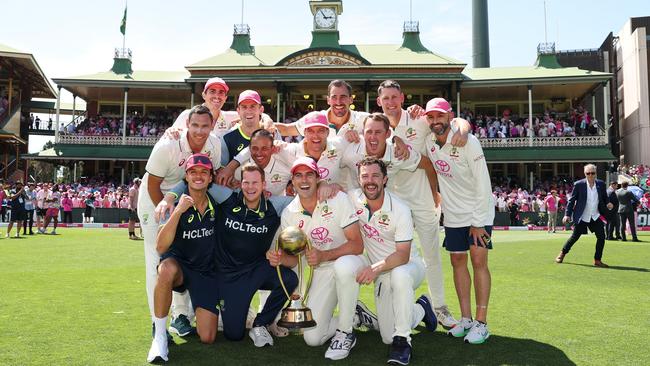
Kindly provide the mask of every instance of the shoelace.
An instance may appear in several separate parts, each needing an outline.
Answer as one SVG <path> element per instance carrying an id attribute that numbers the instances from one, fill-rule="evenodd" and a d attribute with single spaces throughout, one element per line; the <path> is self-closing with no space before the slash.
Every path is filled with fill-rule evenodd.
<path id="1" fill-rule="evenodd" d="M 265 332 L 264 332 L 262 327 L 255 327 L 254 332 L 256 336 L 266 336 Z"/>
<path id="2" fill-rule="evenodd" d="M 335 335 L 331 344 L 333 350 L 334 349 L 342 349 L 343 346 L 346 342 L 347 337 L 346 334 L 340 331 L 337 331 Z"/>

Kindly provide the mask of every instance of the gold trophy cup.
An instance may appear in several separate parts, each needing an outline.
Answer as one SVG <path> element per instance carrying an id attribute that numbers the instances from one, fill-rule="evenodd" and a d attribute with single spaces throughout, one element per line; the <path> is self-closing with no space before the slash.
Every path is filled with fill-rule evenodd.
<path id="1" fill-rule="evenodd" d="M 316 322 L 313 318 L 311 310 L 305 304 L 313 275 L 313 269 L 310 265 L 306 288 L 303 295 L 299 294 L 303 283 L 303 275 L 301 253 L 310 246 L 309 240 L 302 230 L 294 226 L 286 227 L 279 235 L 275 249 L 282 249 L 288 254 L 298 256 L 298 271 L 299 283 L 295 293 L 290 295 L 281 277 L 280 266 L 276 267 L 281 284 L 289 301 L 289 305 L 282 310 L 280 319 L 276 325 L 290 329 L 294 329 L 307 328 L 316 326 Z"/>

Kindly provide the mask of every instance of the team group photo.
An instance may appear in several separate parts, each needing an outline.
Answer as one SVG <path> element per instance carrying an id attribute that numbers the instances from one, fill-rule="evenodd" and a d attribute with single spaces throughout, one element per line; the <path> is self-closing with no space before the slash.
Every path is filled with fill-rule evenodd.
<path id="1" fill-rule="evenodd" d="M 430 1 L 253 0 L 220 4 L 191 1 L 184 16 L 180 6 L 162 6 L 143 0 L 98 5 L 92 12 L 99 21 L 79 19 L 73 30 L 61 23 L 53 34 L 58 44 L 45 46 L 32 30 L 19 33 L 20 23 L 0 37 L 0 256 L 3 265 L 0 309 L 5 336 L 0 342 L 0 363 L 6 365 L 639 365 L 649 363 L 643 324 L 648 320 L 650 270 L 650 6 L 639 1 L 621 6 L 612 19 L 584 26 L 575 17 L 605 17 L 600 5 L 582 1 L 566 6 L 551 0 L 522 3 L 467 0 L 452 4 Z M 7 10 L 21 18 L 51 7 L 49 18 L 89 15 L 89 3 L 66 4 L 68 15 L 50 4 L 40 10 L 9 3 Z M 101 55 L 115 43 L 112 63 Z M 589 37 L 569 32 L 587 26 Z"/>

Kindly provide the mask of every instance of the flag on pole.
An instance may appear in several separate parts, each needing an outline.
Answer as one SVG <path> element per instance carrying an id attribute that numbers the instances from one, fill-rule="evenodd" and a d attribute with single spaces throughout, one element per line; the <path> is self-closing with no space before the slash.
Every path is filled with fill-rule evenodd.
<path id="1" fill-rule="evenodd" d="M 126 28 L 127 14 L 127 7 L 125 6 L 124 14 L 123 17 L 120 28 L 120 32 L 124 35 L 125 35 Z"/>

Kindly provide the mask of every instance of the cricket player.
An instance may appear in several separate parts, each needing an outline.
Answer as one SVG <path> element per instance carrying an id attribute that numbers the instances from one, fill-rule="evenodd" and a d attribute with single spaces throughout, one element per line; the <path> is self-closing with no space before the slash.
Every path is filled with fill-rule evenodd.
<path id="1" fill-rule="evenodd" d="M 189 157 L 185 164 L 185 180 L 188 185 L 178 204 L 166 223 L 162 225 L 157 235 L 156 248 L 161 257 L 157 267 L 158 277 L 154 291 L 154 321 L 155 335 L 147 358 L 147 362 L 153 362 L 159 358 L 168 362 L 168 349 L 167 336 L 165 331 L 169 309 L 172 301 L 172 290 L 179 291 L 188 290 L 196 314 L 197 332 L 202 342 L 209 344 L 215 341 L 217 331 L 219 298 L 217 277 L 213 259 L 216 243 L 216 233 L 215 229 L 216 219 L 216 201 L 206 192 L 213 179 L 213 167 L 209 155 L 195 154 Z"/>
<path id="2" fill-rule="evenodd" d="M 444 98 L 434 98 L 427 103 L 425 113 L 432 134 L 426 139 L 427 153 L 438 174 L 444 217 L 445 235 L 444 246 L 449 253 L 454 274 L 454 282 L 461 309 L 461 321 L 448 331 L 449 336 L 464 337 L 465 343 L 478 344 L 485 342 L 490 335 L 487 325 L 487 314 L 491 284 L 491 278 L 488 266 L 488 249 L 492 249 L 491 234 L 494 217 L 494 202 L 489 174 L 482 148 L 476 136 L 470 135 L 467 144 L 463 147 L 452 146 L 451 121 L 454 115 L 449 104 Z M 472 263 L 476 304 L 476 320 L 473 321 L 470 300 L 471 278 L 467 267 L 468 251 Z"/>
<path id="3" fill-rule="evenodd" d="M 444 279 L 440 254 L 439 229 L 440 214 L 439 203 L 440 199 L 431 185 L 437 180 L 435 173 L 419 169 L 414 171 L 400 170 L 388 182 L 390 191 L 407 203 L 411 210 L 425 265 L 427 283 L 430 297 L 433 303 L 438 321 L 444 328 L 449 329 L 454 326 L 457 322 L 448 309 L 444 292 Z M 389 120 L 395 136 L 411 147 L 411 151 L 417 151 L 423 156 L 427 157 L 425 141 L 430 133 L 428 124 L 424 116 L 414 118 L 410 113 L 403 109 L 404 97 L 399 84 L 392 80 L 386 80 L 379 85 L 378 90 L 377 104 L 382 108 L 384 114 Z M 465 120 L 460 120 L 458 132 L 452 134 L 452 144 L 461 146 L 466 143 L 470 125 Z M 392 172 L 389 166 L 389 177 Z"/>
<path id="4" fill-rule="evenodd" d="M 321 169 L 312 157 L 299 157 L 292 166 L 292 182 L 297 194 L 282 215 L 281 229 L 294 225 L 304 231 L 311 243 L 311 248 L 307 250 L 305 255 L 308 265 L 314 267 L 312 283 L 306 305 L 310 308 L 317 325 L 304 331 L 304 341 L 311 346 L 319 346 L 330 340 L 330 344 L 325 354 L 326 358 L 336 360 L 346 358 L 356 343 L 356 337 L 353 331 L 354 316 L 357 309 L 357 302 L 359 291 L 359 285 L 355 280 L 359 270 L 367 265 L 367 260 L 362 256 L 363 246 L 357 217 L 346 195 L 341 192 L 328 200 L 318 201 L 317 186 Z M 339 318 L 332 316 L 338 303 Z M 307 126 L 306 131 L 311 127 Z"/>
<path id="5" fill-rule="evenodd" d="M 201 153 L 208 155 L 213 163 L 213 167 L 219 167 L 221 148 L 219 139 L 211 134 L 214 124 L 214 120 L 208 108 L 200 105 L 194 107 L 190 112 L 186 128 L 181 134 L 180 140 L 163 138 L 157 142 L 153 149 L 146 166 L 146 171 L 139 189 L 137 210 L 144 239 L 147 296 L 151 315 L 154 316 L 153 299 L 153 293 L 157 277 L 156 269 L 159 261 L 159 256 L 156 250 L 155 242 L 158 231 L 158 224 L 154 219 L 154 210 L 166 192 L 180 182 L 184 176 L 184 166 L 187 160 L 192 154 Z M 183 299 L 174 294 L 175 299 L 172 311 L 172 321 L 170 325 L 170 331 L 183 336 L 192 332 L 190 321 L 192 317 L 188 299 L 186 294 Z"/>
<path id="6" fill-rule="evenodd" d="M 360 188 L 347 193 L 352 201 L 362 232 L 363 243 L 370 263 L 357 273 L 356 279 L 359 284 L 373 284 L 380 332 L 384 344 L 391 344 L 388 363 L 406 365 L 411 361 L 411 331 L 423 320 L 428 330 L 433 331 L 437 328 L 437 320 L 430 302 L 424 294 L 413 303 L 415 292 L 425 277 L 424 264 L 413 244 L 413 225 L 408 206 L 393 194 L 385 189 L 388 180 L 386 163 L 376 158 L 370 157 L 359 162 L 358 171 Z"/>

